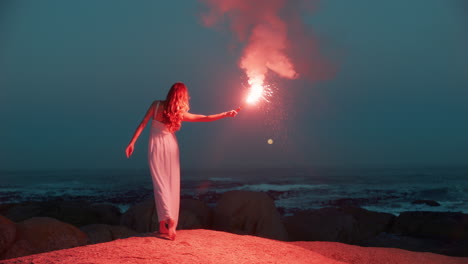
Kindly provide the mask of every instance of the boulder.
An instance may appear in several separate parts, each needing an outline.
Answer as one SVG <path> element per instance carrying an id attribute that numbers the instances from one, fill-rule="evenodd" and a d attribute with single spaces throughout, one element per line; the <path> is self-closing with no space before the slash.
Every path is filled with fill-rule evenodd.
<path id="1" fill-rule="evenodd" d="M 17 224 L 16 238 L 12 245 L 0 256 L 0 259 L 7 259 L 39 253 L 85 245 L 87 244 L 88 238 L 86 234 L 70 224 L 64 223 L 52 218 L 42 217 L 34 217 Z"/>
<path id="2" fill-rule="evenodd" d="M 392 233 L 383 232 L 375 237 L 368 240 L 363 243 L 362 246 L 371 247 L 398 248 L 412 251 L 425 252 L 431 252 L 444 255 L 463 257 L 468 257 L 468 240 L 456 240 L 450 241 L 437 239 L 405 236 Z"/>
<path id="3" fill-rule="evenodd" d="M 394 217 L 392 214 L 373 212 L 361 208 L 355 207 L 333 208 L 329 207 L 315 210 L 309 210 L 300 212 L 293 216 L 285 217 L 285 224 L 291 239 L 297 241 L 331 241 L 355 244 L 359 244 L 364 241 L 375 236 L 380 233 L 389 229 Z"/>
<path id="4" fill-rule="evenodd" d="M 111 204 L 103 203 L 96 203 L 98 204 L 93 204 L 89 207 L 92 212 L 94 212 L 98 219 L 97 223 L 105 224 L 110 225 L 119 225 L 120 221 L 121 213 L 119 209 L 115 206 Z"/>
<path id="5" fill-rule="evenodd" d="M 128 227 L 116 225 L 93 224 L 91 225 L 84 226 L 80 228 L 80 229 L 87 234 L 89 239 L 88 244 L 94 244 L 112 241 L 112 240 L 126 238 L 133 236 L 137 234 L 134 230 L 129 229 Z"/>
<path id="6" fill-rule="evenodd" d="M 5 217 L 0 215 L 0 255 L 8 249 L 13 243 L 15 239 L 16 235 L 16 224 Z"/>
<path id="7" fill-rule="evenodd" d="M 439 212 L 417 211 L 412 212 L 403 212 L 397 217 L 392 229 L 392 232 L 403 235 L 437 239 L 454 240 L 468 240 L 468 214 L 452 212 Z"/>
<path id="8" fill-rule="evenodd" d="M 245 234 L 280 240 L 288 240 L 288 236 L 279 213 L 274 204 L 274 201 L 266 193 L 247 191 L 230 191 L 223 194 L 217 204 L 214 211 L 213 226 L 214 229 L 239 234 Z"/>
<path id="9" fill-rule="evenodd" d="M 181 199 L 180 213 L 179 218 L 178 229 L 207 229 L 211 228 L 212 224 L 212 209 L 207 206 L 203 201 L 192 199 Z"/>
<path id="10" fill-rule="evenodd" d="M 159 227 L 157 212 L 155 205 L 154 199 L 147 199 L 130 207 L 121 217 L 121 225 L 125 226 L 136 231 L 140 233 L 158 231 Z"/>
<path id="11" fill-rule="evenodd" d="M 140 233 L 159 231 L 159 222 L 157 214 L 157 210 L 155 207 L 155 203 L 153 197 L 136 204 L 129 208 L 129 210 L 122 215 L 120 224 Z M 179 215 L 179 219 L 177 229 L 191 229 L 208 228 L 211 224 L 212 213 L 210 208 L 202 201 L 190 199 L 181 199 L 181 203 Z"/>
<path id="12" fill-rule="evenodd" d="M 49 217 L 57 219 L 61 221 L 69 223 L 76 226 L 80 226 L 92 224 L 118 224 L 120 221 L 120 212 L 118 208 L 110 204 L 93 204 L 83 201 L 61 201 L 57 202 L 52 202 L 30 203 L 16 205 L 9 208 L 6 213 L 7 217 L 16 222 L 20 222 L 33 217 Z"/>
<path id="13" fill-rule="evenodd" d="M 43 206 L 39 203 L 25 203 L 21 204 L 17 204 L 9 206 L 5 211 L 4 214 L 6 217 L 15 222 L 20 222 L 26 220 L 35 216 L 40 216 L 43 211 Z"/>

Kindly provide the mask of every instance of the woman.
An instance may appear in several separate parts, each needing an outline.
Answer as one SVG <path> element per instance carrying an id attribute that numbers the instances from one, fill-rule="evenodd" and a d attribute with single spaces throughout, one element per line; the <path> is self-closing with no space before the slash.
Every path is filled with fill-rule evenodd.
<path id="1" fill-rule="evenodd" d="M 166 101 L 154 101 L 147 111 L 143 119 L 137 128 L 131 140 L 126 149 L 127 158 L 131 156 L 133 152 L 135 143 L 149 120 L 152 119 L 148 150 L 148 160 L 153 182 L 155 201 L 158 217 L 160 234 L 172 240 L 176 238 L 176 230 L 179 212 L 180 192 L 180 174 L 179 151 L 177 140 L 174 133 L 180 129 L 182 121 L 195 122 L 206 122 L 218 120 L 227 117 L 234 117 L 240 109 L 230 111 L 208 116 L 189 113 L 189 96 L 187 88 L 184 84 L 179 82 L 173 85 L 167 95 Z"/>

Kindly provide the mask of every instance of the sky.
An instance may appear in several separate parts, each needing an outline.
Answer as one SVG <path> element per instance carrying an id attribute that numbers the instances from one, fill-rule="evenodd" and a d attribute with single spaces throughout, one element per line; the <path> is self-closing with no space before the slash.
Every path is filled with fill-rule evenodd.
<path id="1" fill-rule="evenodd" d="M 468 6 L 464 0 L 403 0 L 385 1 L 363 0 L 319 0 L 309 12 L 301 12 L 302 21 L 315 40 L 320 54 L 333 68 L 333 73 L 320 80 L 302 77 L 292 80 L 270 77 L 273 94 L 269 101 L 243 108 L 236 118 L 209 123 L 184 123 L 178 134 L 182 168 L 238 168 L 331 166 L 335 167 L 436 166 L 468 165 Z M 206 27 L 201 18 L 208 7 L 196 0 L 164 1 L 85 0 L 81 1 L 35 0 L 5 0 L 0 2 L 0 170 L 42 169 L 146 168 L 149 126 L 138 140 L 133 156 L 128 160 L 123 152 L 135 129 L 153 100 L 164 99 L 170 86 L 179 80 L 187 84 L 191 95 L 191 113 L 212 114 L 238 108 L 245 95 L 246 76 L 239 64 L 243 44 L 224 26 Z M 292 47 L 305 44 L 291 42 Z"/>

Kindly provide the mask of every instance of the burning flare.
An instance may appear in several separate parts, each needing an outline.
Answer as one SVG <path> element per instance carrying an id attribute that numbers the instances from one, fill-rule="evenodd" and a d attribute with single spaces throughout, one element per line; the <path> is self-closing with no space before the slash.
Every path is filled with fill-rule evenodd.
<path id="1" fill-rule="evenodd" d="M 265 89 L 263 85 L 263 81 L 261 81 L 257 79 L 252 79 L 248 81 L 251 86 L 250 85 L 249 93 L 246 100 L 247 103 L 252 104 L 256 103 L 259 99 L 264 98 L 264 91 Z"/>
<path id="2" fill-rule="evenodd" d="M 288 33 L 288 25 L 280 16 L 280 11 L 286 7 L 287 0 L 201 0 L 210 7 L 210 13 L 203 18 L 206 25 L 212 26 L 220 20 L 226 14 L 232 28 L 237 35 L 240 41 L 247 41 L 239 66 L 244 70 L 248 78 L 248 82 L 250 86 L 249 93 L 246 102 L 252 104 L 271 95 L 271 90 L 267 89 L 264 82 L 267 72 L 271 71 L 284 78 L 293 79 L 297 78 L 298 74 L 290 58 L 286 55 L 286 51 L 289 46 Z"/>

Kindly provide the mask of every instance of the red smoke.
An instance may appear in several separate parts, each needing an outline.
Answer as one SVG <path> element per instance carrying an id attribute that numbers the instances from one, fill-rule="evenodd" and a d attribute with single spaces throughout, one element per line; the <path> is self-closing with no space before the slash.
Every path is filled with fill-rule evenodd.
<path id="1" fill-rule="evenodd" d="M 291 58 L 288 54 L 295 54 L 302 53 L 306 56 L 317 52 L 314 50 L 302 51 L 298 49 L 304 48 L 304 43 L 290 43 L 290 39 L 300 39 L 308 41 L 309 39 L 298 33 L 302 32 L 303 26 L 296 23 L 300 20 L 298 9 L 304 1 L 298 0 L 291 1 L 283 0 L 200 0 L 208 5 L 210 11 L 202 18 L 206 26 L 213 26 L 226 18 L 228 24 L 241 42 L 246 43 L 239 66 L 244 69 L 249 80 L 249 84 L 253 86 L 258 85 L 262 86 L 266 75 L 269 70 L 284 78 L 294 79 L 300 76 Z M 287 34 L 296 34 L 301 36 L 292 38 Z M 315 45 L 306 45 L 310 49 L 315 49 Z M 303 60 L 299 63 L 304 66 Z M 295 48 L 294 52 L 290 49 Z M 306 64 L 313 64 L 309 62 Z"/>

